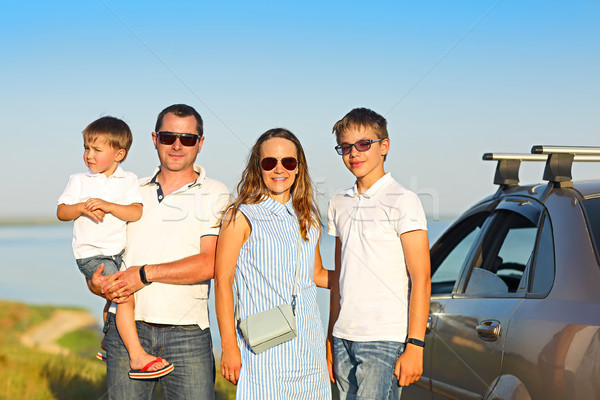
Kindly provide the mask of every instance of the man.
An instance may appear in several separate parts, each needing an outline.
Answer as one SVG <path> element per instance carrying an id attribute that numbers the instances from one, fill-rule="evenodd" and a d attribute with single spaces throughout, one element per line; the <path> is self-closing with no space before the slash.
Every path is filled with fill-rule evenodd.
<path id="1" fill-rule="evenodd" d="M 96 274 L 89 285 L 92 291 L 118 303 L 125 303 L 129 295 L 135 293 L 135 316 L 138 336 L 144 349 L 151 355 L 163 357 L 175 366 L 173 372 L 159 379 L 167 398 L 190 399 L 213 399 L 215 373 L 207 305 L 210 281 L 214 272 L 214 259 L 220 213 L 229 201 L 228 189 L 220 182 L 207 178 L 204 169 L 194 163 L 204 141 L 202 118 L 191 106 L 178 104 L 166 108 L 159 115 L 152 137 L 161 165 L 150 178 L 140 179 L 144 210 L 140 221 L 128 224 L 127 241 L 124 259 L 127 270 L 107 277 Z M 106 328 L 107 378 L 109 399 L 150 398 L 157 380 L 132 380 L 126 375 L 130 369 L 128 355 L 115 324 L 115 314 L 110 314 Z"/>

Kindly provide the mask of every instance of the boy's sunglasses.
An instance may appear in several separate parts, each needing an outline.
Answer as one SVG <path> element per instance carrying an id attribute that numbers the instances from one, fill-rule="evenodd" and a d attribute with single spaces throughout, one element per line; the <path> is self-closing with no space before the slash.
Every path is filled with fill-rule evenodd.
<path id="1" fill-rule="evenodd" d="M 196 134 L 186 133 L 177 133 L 165 131 L 157 131 L 158 138 L 160 143 L 166 145 L 171 145 L 175 142 L 178 137 L 181 144 L 188 147 L 196 145 L 197 142 L 201 136 Z"/>
<path id="2" fill-rule="evenodd" d="M 261 166 L 264 171 L 270 171 L 274 169 L 277 165 L 278 159 L 273 157 L 267 157 L 261 160 Z M 296 169 L 298 163 L 295 157 L 286 157 L 279 160 L 284 168 L 289 171 L 292 171 Z"/>
<path id="3" fill-rule="evenodd" d="M 361 152 L 365 152 L 371 148 L 371 144 L 382 141 L 384 139 L 377 139 L 375 140 L 360 140 L 352 144 L 344 144 L 336 146 L 335 145 L 335 149 L 339 155 L 346 155 L 351 152 L 353 145 L 357 151 Z"/>

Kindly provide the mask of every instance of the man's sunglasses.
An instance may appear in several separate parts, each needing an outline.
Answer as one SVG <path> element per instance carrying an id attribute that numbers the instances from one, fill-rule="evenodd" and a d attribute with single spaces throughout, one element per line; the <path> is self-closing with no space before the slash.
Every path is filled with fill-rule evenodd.
<path id="1" fill-rule="evenodd" d="M 196 134 L 184 133 L 177 133 L 165 131 L 158 131 L 157 134 L 160 143 L 164 145 L 171 145 L 175 142 L 178 137 L 181 144 L 184 146 L 190 147 L 196 145 L 201 136 Z"/>
<path id="2" fill-rule="evenodd" d="M 264 171 L 270 171 L 274 169 L 277 165 L 278 159 L 273 157 L 267 157 L 261 160 L 261 166 Z M 286 157 L 279 160 L 284 168 L 289 171 L 292 171 L 296 169 L 298 163 L 295 157 Z"/>
<path id="3" fill-rule="evenodd" d="M 334 147 L 339 155 L 346 155 L 350 153 L 353 147 L 355 147 L 357 151 L 361 152 L 365 152 L 371 148 L 371 144 L 382 141 L 384 139 L 378 139 L 374 140 L 360 140 L 352 144 L 342 144 Z"/>

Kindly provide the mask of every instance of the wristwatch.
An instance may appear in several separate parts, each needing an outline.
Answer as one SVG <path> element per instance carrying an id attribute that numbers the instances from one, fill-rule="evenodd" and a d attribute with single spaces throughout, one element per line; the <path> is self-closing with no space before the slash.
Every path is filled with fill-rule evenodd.
<path id="1" fill-rule="evenodd" d="M 146 275 L 145 270 L 145 266 L 148 264 L 144 264 L 140 269 L 139 272 L 141 282 L 145 285 L 149 285 L 151 282 L 148 281 Z"/>
<path id="2" fill-rule="evenodd" d="M 406 341 L 406 343 L 408 343 L 421 347 L 425 348 L 425 342 L 421 340 L 414 338 L 408 338 Z"/>

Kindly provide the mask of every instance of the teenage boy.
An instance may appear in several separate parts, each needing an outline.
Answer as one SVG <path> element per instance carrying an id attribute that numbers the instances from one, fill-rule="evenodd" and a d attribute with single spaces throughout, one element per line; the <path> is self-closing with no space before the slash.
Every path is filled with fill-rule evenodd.
<path id="1" fill-rule="evenodd" d="M 429 309 L 430 289 L 430 268 L 426 219 L 418 196 L 403 187 L 384 171 L 384 162 L 390 146 L 385 118 L 369 109 L 358 108 L 351 111 L 333 126 L 333 130 L 338 144 L 335 148 L 342 157 L 344 164 L 356 178 L 355 186 L 331 197 L 328 212 L 328 233 L 336 237 L 335 256 L 335 274 L 331 289 L 331 300 L 327 348 L 327 357 L 331 380 L 337 383 L 341 399 L 399 399 L 402 387 L 417 381 L 422 373 L 424 338 Z"/>
<path id="2" fill-rule="evenodd" d="M 205 169 L 195 163 L 204 141 L 202 119 L 196 110 L 188 105 L 177 104 L 166 108 L 158 116 L 152 138 L 161 165 L 151 176 L 140 180 L 144 211 L 140 220 L 128 225 L 126 251 L 124 255 L 127 269 L 107 278 L 95 275 L 90 286 L 91 290 L 123 305 L 129 295 L 135 292 L 135 318 L 141 343 L 148 353 L 165 358 L 175 366 L 173 372 L 159 379 L 163 391 L 168 399 L 214 399 L 215 370 L 208 314 L 208 301 L 210 281 L 214 274 L 214 261 L 220 211 L 230 202 L 225 184 L 207 177 Z M 120 332 L 116 329 L 114 316 L 111 312 L 108 319 L 108 330 L 106 334 L 108 399 L 150 399 L 158 381 L 122 379 L 128 369 L 127 353 Z"/>

